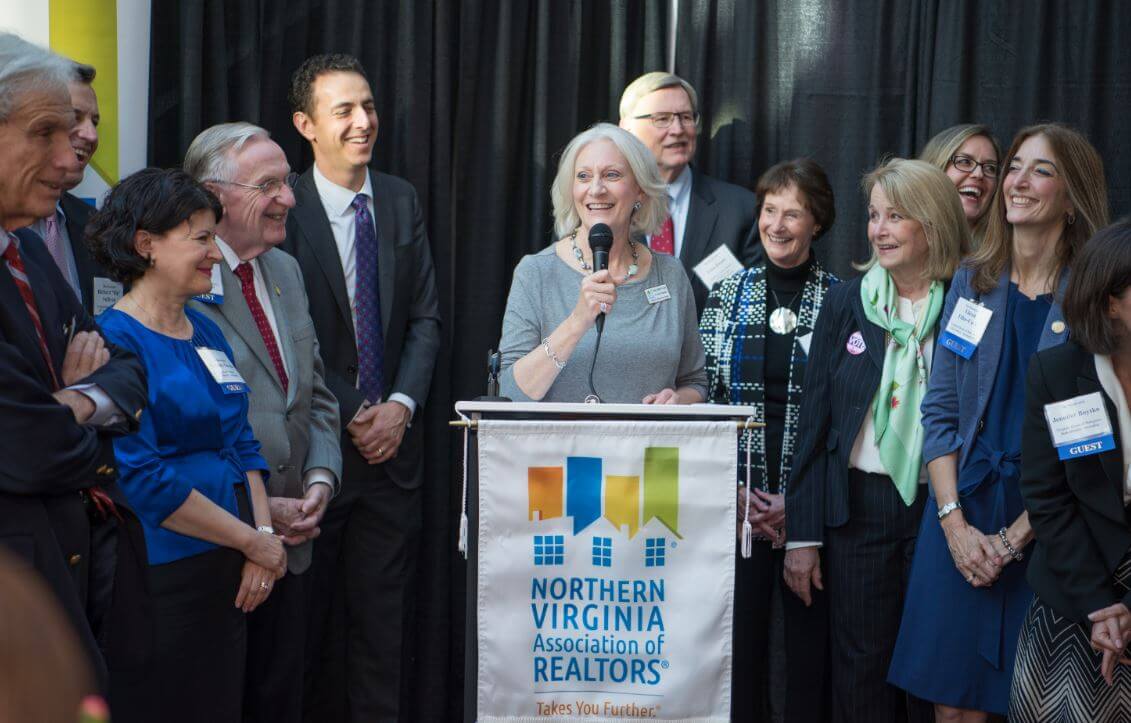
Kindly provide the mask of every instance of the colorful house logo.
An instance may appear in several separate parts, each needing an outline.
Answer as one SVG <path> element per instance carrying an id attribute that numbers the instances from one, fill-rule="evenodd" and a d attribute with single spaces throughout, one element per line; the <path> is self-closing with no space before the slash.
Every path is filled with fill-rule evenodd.
<path id="1" fill-rule="evenodd" d="M 675 447 L 647 447 L 644 451 L 643 475 L 607 475 L 603 473 L 604 461 L 598 457 L 571 456 L 566 458 L 564 466 L 528 467 L 528 520 L 543 521 L 565 517 L 572 518 L 575 536 L 603 518 L 617 531 L 627 528 L 630 539 L 653 520 L 660 522 L 678 538 L 679 488 L 679 449 Z"/>

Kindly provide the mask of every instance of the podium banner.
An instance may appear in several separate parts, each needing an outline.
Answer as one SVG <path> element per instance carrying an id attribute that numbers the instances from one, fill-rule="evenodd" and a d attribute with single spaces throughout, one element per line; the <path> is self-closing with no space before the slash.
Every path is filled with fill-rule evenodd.
<path id="1" fill-rule="evenodd" d="M 649 720 L 723 722 L 729 720 L 735 532 L 736 429 L 733 421 L 478 421 L 479 468 L 477 628 L 477 720 L 482 721 L 610 721 Z"/>

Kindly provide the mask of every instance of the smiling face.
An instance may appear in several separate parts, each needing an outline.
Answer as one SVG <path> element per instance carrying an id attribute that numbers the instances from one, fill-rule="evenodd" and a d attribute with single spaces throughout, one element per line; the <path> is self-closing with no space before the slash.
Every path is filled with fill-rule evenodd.
<path id="1" fill-rule="evenodd" d="M 312 84 L 313 110 L 311 115 L 300 112 L 294 114 L 294 122 L 300 134 L 311 143 L 320 170 L 337 183 L 344 185 L 339 179 L 345 177 L 364 177 L 363 171 L 370 161 L 378 130 L 378 120 L 373 97 L 368 81 L 358 73 L 346 71 L 334 71 L 320 74 Z"/>
<path id="2" fill-rule="evenodd" d="M 222 256 L 214 240 L 216 221 L 211 209 L 203 209 L 195 212 L 184 222 L 162 234 L 155 234 L 138 230 L 135 243 L 139 254 L 152 258 L 152 264 L 143 277 L 152 281 L 172 294 L 186 298 L 207 293 L 211 290 L 211 271 L 213 266 L 221 260 Z"/>
<path id="3" fill-rule="evenodd" d="M 793 268 L 808 260 L 813 237 L 819 228 L 813 215 L 808 209 L 803 197 L 794 184 L 779 191 L 767 193 L 763 200 L 758 222 L 759 233 L 767 258 L 780 268 Z"/>
<path id="4" fill-rule="evenodd" d="M 694 114 L 691 101 L 686 91 L 681 87 L 676 86 L 655 91 L 641 98 L 637 103 L 631 117 L 622 119 L 621 126 L 628 130 L 645 144 L 656 158 L 662 178 L 669 183 L 675 180 L 692 159 L 696 150 L 697 129 L 694 123 L 685 124 L 676 116 L 667 128 L 656 128 L 649 118 L 637 118 L 637 116 L 659 113 Z"/>
<path id="5" fill-rule="evenodd" d="M 72 82 L 68 85 L 75 118 L 75 124 L 70 135 L 70 141 L 79 162 L 79 171 L 68 179 L 68 190 L 80 183 L 84 171 L 98 147 L 99 137 L 97 128 L 100 122 L 100 116 L 97 99 L 92 86 L 81 82 Z"/>
<path id="6" fill-rule="evenodd" d="M 983 164 L 988 163 L 996 165 L 1000 163 L 993 145 L 989 139 L 981 135 L 977 135 L 965 140 L 946 167 L 946 174 L 954 183 L 959 192 L 963 210 L 969 224 L 973 226 L 984 214 L 988 208 L 999 179 L 987 177 L 983 166 L 976 166 L 973 171 L 964 171 L 955 166 L 955 160 L 965 158 Z"/>
<path id="7" fill-rule="evenodd" d="M 927 263 L 929 250 L 926 234 L 921 223 L 905 216 L 904 212 L 892 205 L 878 182 L 873 187 L 868 208 L 868 237 L 879 265 L 890 273 L 901 274 L 921 274 Z"/>
<path id="8" fill-rule="evenodd" d="M 1058 161 L 1044 135 L 1036 134 L 1023 141 L 1010 161 L 1003 182 L 1003 189 L 1007 221 L 1014 226 L 1048 227 L 1064 223 L 1066 215 L 1074 213 L 1072 204 L 1068 196 L 1066 183 L 1058 165 Z"/>
<path id="9" fill-rule="evenodd" d="M 259 190 L 226 183 L 209 183 L 209 187 L 220 199 L 224 207 L 224 216 L 216 231 L 242 258 L 251 258 L 282 242 L 286 235 L 286 220 L 288 212 L 295 204 L 294 192 L 284 182 L 276 195 L 269 196 Z M 266 138 L 253 138 L 244 145 L 234 157 L 235 172 L 232 181 L 251 186 L 258 186 L 270 181 L 283 181 L 291 171 L 283 150 L 273 141 Z"/>
<path id="10" fill-rule="evenodd" d="M 573 198 L 577 214 L 586 233 L 595 223 L 604 223 L 610 226 L 615 238 L 627 238 L 634 203 L 644 199 L 644 194 L 637 184 L 627 161 L 614 144 L 608 140 L 597 140 L 583 147 L 578 153 L 574 167 Z"/>
<path id="11" fill-rule="evenodd" d="M 55 209 L 68 177 L 78 172 L 79 164 L 68 137 L 75 120 L 69 97 L 63 89 L 56 92 L 30 91 L 21 96 L 6 120 L 0 124 L 0 203 L 0 225 L 9 230 L 19 228 L 51 214 Z"/>

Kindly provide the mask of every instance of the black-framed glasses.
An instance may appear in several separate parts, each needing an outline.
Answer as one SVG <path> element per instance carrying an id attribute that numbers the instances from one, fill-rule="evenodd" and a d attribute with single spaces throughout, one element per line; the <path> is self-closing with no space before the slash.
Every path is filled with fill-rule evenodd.
<path id="1" fill-rule="evenodd" d="M 206 179 L 206 182 L 216 183 L 234 186 L 257 191 L 262 194 L 271 198 L 278 197 L 281 193 L 284 186 L 293 189 L 299 178 L 299 173 L 292 172 L 282 179 L 270 179 L 260 184 L 256 185 L 218 179 Z"/>
<path id="2" fill-rule="evenodd" d="M 655 128 L 662 129 L 668 128 L 677 117 L 683 127 L 687 127 L 698 124 L 699 118 L 698 113 L 686 112 L 675 113 L 671 112 L 659 112 L 634 116 L 634 119 L 648 119 Z"/>
<path id="3" fill-rule="evenodd" d="M 974 159 L 964 155 L 954 155 L 951 160 L 951 164 L 957 169 L 966 173 L 971 173 L 980 166 L 984 174 L 988 178 L 997 178 L 1000 170 L 1000 164 L 995 161 L 979 162 Z"/>

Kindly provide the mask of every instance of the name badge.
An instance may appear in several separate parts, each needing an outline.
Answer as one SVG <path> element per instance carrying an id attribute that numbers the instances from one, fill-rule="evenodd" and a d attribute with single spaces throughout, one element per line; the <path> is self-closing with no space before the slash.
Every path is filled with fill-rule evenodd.
<path id="1" fill-rule="evenodd" d="M 955 307 L 946 328 L 940 336 L 940 342 L 943 347 L 969 360 L 982 339 L 993 313 L 990 309 L 961 297 Z"/>
<path id="2" fill-rule="evenodd" d="M 668 300 L 671 298 L 669 291 L 665 283 L 658 286 L 652 287 L 645 290 L 646 298 L 649 304 L 653 304 Z"/>
<path id="3" fill-rule="evenodd" d="M 94 276 L 92 287 L 92 310 L 95 317 L 113 306 L 123 297 L 124 289 L 123 284 L 104 277 Z"/>
<path id="4" fill-rule="evenodd" d="M 205 347 L 197 347 L 196 351 L 215 381 L 220 387 L 224 394 L 234 394 L 247 393 L 248 387 L 238 370 L 225 353 L 222 351 Z"/>
<path id="5" fill-rule="evenodd" d="M 192 298 L 202 303 L 218 305 L 223 303 L 223 282 L 220 265 L 218 262 L 211 268 L 211 280 L 212 286 L 209 294 L 202 294 Z"/>
<path id="6" fill-rule="evenodd" d="M 706 257 L 692 270 L 709 290 L 718 282 L 738 272 L 743 270 L 743 266 L 735 256 L 728 246 L 722 245 Z"/>
<path id="7" fill-rule="evenodd" d="M 1053 444 L 1057 448 L 1059 459 L 1064 460 L 1097 454 L 1115 448 L 1112 427 L 1102 395 L 1098 391 L 1067 400 L 1045 405 L 1044 410 Z"/>

